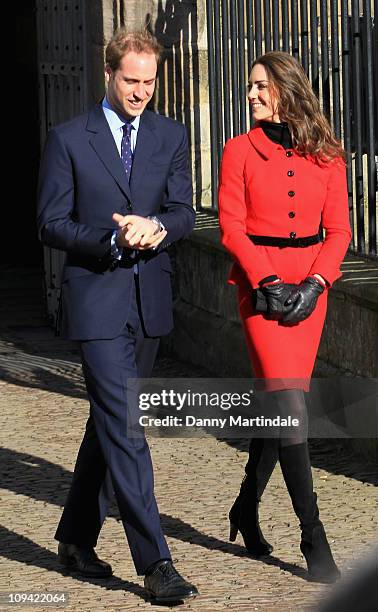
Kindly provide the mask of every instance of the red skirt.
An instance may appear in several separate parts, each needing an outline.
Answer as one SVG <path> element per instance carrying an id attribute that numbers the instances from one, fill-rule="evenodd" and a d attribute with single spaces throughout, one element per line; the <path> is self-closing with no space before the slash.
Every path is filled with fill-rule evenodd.
<path id="1" fill-rule="evenodd" d="M 324 324 L 327 307 L 327 289 L 319 296 L 315 310 L 307 319 L 295 325 L 287 325 L 279 321 L 270 320 L 262 314 L 254 312 L 251 297 L 251 287 L 240 269 L 236 267 L 231 273 L 230 282 L 239 284 L 239 309 L 245 332 L 248 349 L 254 372 L 255 378 L 274 379 L 288 381 L 281 386 L 307 388 L 314 366 Z M 277 275 L 281 277 L 286 283 L 300 283 L 308 273 L 322 245 L 318 244 L 304 248 L 281 248 L 260 246 L 266 253 L 272 262 Z M 298 385 L 292 381 L 297 380 Z"/>

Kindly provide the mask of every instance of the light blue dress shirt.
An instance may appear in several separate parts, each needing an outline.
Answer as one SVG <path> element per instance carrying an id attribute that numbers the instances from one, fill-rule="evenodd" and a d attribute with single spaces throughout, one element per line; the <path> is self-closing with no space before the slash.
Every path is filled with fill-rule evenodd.
<path id="1" fill-rule="evenodd" d="M 126 122 L 124 118 L 117 114 L 111 107 L 106 97 L 105 96 L 102 102 L 102 107 L 117 147 L 120 156 L 121 158 L 121 145 L 123 134 L 123 126 Z M 140 116 L 137 116 L 130 122 L 132 127 L 131 136 L 131 150 L 133 154 L 136 146 L 138 132 L 140 123 Z"/>

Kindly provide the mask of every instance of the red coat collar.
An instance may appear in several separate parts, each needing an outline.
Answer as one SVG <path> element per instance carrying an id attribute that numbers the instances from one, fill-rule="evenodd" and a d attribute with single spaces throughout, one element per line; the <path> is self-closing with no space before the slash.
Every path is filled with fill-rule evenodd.
<path id="1" fill-rule="evenodd" d="M 268 138 L 261 127 L 257 126 L 248 131 L 248 137 L 250 141 L 259 154 L 261 154 L 265 159 L 269 159 L 275 150 L 282 149 L 281 145 L 274 142 Z"/>

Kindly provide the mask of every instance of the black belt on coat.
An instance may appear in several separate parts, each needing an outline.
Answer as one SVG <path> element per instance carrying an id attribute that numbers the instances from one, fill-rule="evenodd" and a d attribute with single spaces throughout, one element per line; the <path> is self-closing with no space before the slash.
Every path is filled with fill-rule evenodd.
<path id="1" fill-rule="evenodd" d="M 270 246 L 281 247 L 287 247 L 302 248 L 319 243 L 321 239 L 318 233 L 315 235 L 310 236 L 295 238 L 296 237 L 291 238 L 266 236 L 248 235 L 249 239 L 256 245 Z"/>

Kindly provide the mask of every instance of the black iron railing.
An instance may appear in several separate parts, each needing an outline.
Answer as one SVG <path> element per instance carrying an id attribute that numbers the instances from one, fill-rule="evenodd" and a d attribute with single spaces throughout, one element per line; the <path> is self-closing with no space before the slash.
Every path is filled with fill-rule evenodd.
<path id="1" fill-rule="evenodd" d="M 347 169 L 350 215 L 353 232 L 352 250 L 362 255 L 377 255 L 377 233 L 378 103 L 378 0 L 256 0 L 207 0 L 207 18 L 211 143 L 212 210 L 216 210 L 218 172 L 224 144 L 227 139 L 247 131 L 251 124 L 251 117 L 246 102 L 246 85 L 251 64 L 261 54 L 271 50 L 281 50 L 289 52 L 301 62 L 321 103 L 323 110 L 331 122 L 337 137 L 342 139 L 349 159 Z"/>

